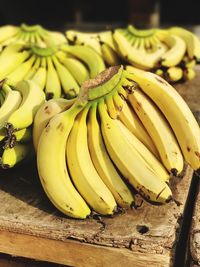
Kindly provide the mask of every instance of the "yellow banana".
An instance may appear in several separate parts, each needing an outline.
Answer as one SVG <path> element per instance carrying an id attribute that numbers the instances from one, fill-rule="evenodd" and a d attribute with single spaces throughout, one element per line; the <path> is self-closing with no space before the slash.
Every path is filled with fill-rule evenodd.
<path id="1" fill-rule="evenodd" d="M 173 27 L 167 30 L 174 35 L 177 35 L 183 39 L 186 44 L 187 48 L 187 53 L 190 59 L 200 59 L 200 41 L 196 35 L 189 31 L 183 28 L 179 27 Z"/>
<path id="2" fill-rule="evenodd" d="M 168 82 L 173 82 L 171 83 L 179 81 L 183 78 L 183 69 L 181 67 L 173 66 L 175 67 L 170 67 L 166 70 L 165 77 Z"/>
<path id="3" fill-rule="evenodd" d="M 162 55 L 167 49 L 166 45 L 165 45 L 161 43 L 155 44 L 154 49 L 155 50 L 151 52 L 147 52 L 143 47 L 143 49 L 139 49 L 135 47 L 133 47 L 124 35 L 119 29 L 118 29 L 114 31 L 113 37 L 117 44 L 119 52 L 124 59 L 129 62 L 144 69 L 150 69 L 156 67 L 156 66 L 160 59 Z"/>
<path id="4" fill-rule="evenodd" d="M 47 99 L 54 98 L 59 98 L 61 95 L 61 86 L 59 78 L 56 70 L 54 66 L 51 58 L 49 56 L 47 59 L 47 69 L 46 84 L 45 91 L 47 98 Z"/>
<path id="5" fill-rule="evenodd" d="M 41 64 L 38 68 L 31 80 L 33 81 L 40 86 L 41 90 L 44 90 L 45 88 L 47 77 L 46 60 L 46 58 L 42 58 L 41 60 Z"/>
<path id="6" fill-rule="evenodd" d="M 162 112 L 168 121 L 172 128 L 175 134 L 184 156 L 184 157 L 188 164 L 190 164 L 193 169 L 197 170 L 200 166 L 200 131 L 199 126 L 194 117 L 191 111 L 188 106 L 183 99 L 173 87 L 162 78 L 154 74 L 149 72 L 145 72 L 137 69 L 132 69 L 130 74 L 129 72 L 129 78 L 137 82 L 141 89 L 152 99 Z"/>
<path id="7" fill-rule="evenodd" d="M 195 69 L 190 68 L 186 68 L 183 72 L 183 76 L 184 80 L 191 80 L 195 78 L 196 74 L 197 73 L 193 70 Z"/>
<path id="8" fill-rule="evenodd" d="M 168 35 L 164 40 L 164 42 L 168 45 L 169 49 L 161 56 L 161 62 L 162 66 L 168 67 L 172 67 L 178 65 L 182 60 L 186 52 L 186 43 L 179 37 L 175 35 Z"/>
<path id="9" fill-rule="evenodd" d="M 30 52 L 28 51 L 22 51 L 24 52 L 19 52 L 11 54 L 9 57 L 3 58 L 5 57 L 0 58 L 0 80 L 4 79 L 9 74 L 13 71 L 20 65 L 30 56 Z"/>
<path id="10" fill-rule="evenodd" d="M 0 108 L 0 127 L 1 129 L 3 125 L 4 127 L 9 117 L 14 111 L 18 109 L 22 101 L 22 97 L 20 93 L 20 92 L 13 90 L 7 85 L 5 84 L 3 84 L 3 89 L 0 90 L 4 90 L 6 94 L 5 97 L 5 99 L 1 107 Z"/>
<path id="11" fill-rule="evenodd" d="M 80 86 L 85 80 L 89 79 L 89 72 L 84 64 L 82 63 L 78 60 L 74 58 L 66 57 L 68 56 L 63 57 L 63 55 L 58 54 L 57 56 L 62 64 L 68 69 Z"/>
<path id="12" fill-rule="evenodd" d="M 47 195 L 53 204 L 62 212 L 67 215 L 71 217 L 78 218 L 86 218 L 90 213 L 90 209 L 74 187 L 70 179 L 66 165 L 66 160 L 65 155 L 67 139 L 71 130 L 76 116 L 84 107 L 84 103 L 78 103 L 77 101 L 75 105 L 68 110 L 64 112 L 60 113 L 53 117 L 43 131 L 41 135 L 37 150 L 37 163 L 39 176 L 43 187 Z M 54 159 L 56 154 L 56 160 Z"/>
<path id="13" fill-rule="evenodd" d="M 84 62 L 86 66 L 88 66 L 89 71 L 90 75 L 90 79 L 94 77 L 105 69 L 105 65 L 101 56 L 91 48 L 86 46 L 77 45 L 73 46 L 68 45 L 64 45 L 60 48 L 64 51 L 75 57 Z"/>
<path id="14" fill-rule="evenodd" d="M 138 192 L 146 198 L 154 202 L 158 202 L 163 203 L 167 202 L 171 199 L 172 195 L 171 191 L 167 184 L 158 177 L 150 167 L 148 168 L 141 157 L 138 153 L 126 138 L 122 132 L 117 126 L 116 121 L 110 118 L 103 102 L 101 102 L 98 106 L 99 111 L 101 119 L 101 128 L 104 139 L 105 144 L 109 154 L 111 158 L 119 170 L 127 180 L 131 183 Z"/>
<path id="15" fill-rule="evenodd" d="M 6 83 L 10 85 L 15 86 L 19 81 L 23 80 L 26 75 L 30 70 L 31 69 L 34 62 L 36 58 L 35 54 L 34 56 L 33 54 L 28 60 L 24 62 L 20 65 L 12 72 L 8 75 L 7 74 L 6 80 L 7 78 Z"/>
<path id="16" fill-rule="evenodd" d="M 52 99 L 44 103 L 38 110 L 34 119 L 33 130 L 33 142 L 35 150 L 36 151 L 41 134 L 43 130 L 46 126 L 50 120 L 52 118 L 57 114 L 71 107 L 74 102 L 74 100 L 69 100 L 61 98 L 56 98 L 58 99 Z"/>
<path id="17" fill-rule="evenodd" d="M 134 92 L 128 96 L 131 104 L 147 131 L 151 137 L 159 153 L 162 162 L 168 171 L 174 174 L 174 175 L 179 174 L 182 172 L 184 164 L 182 154 L 173 132 L 171 128 L 166 120 L 163 115 L 147 96 L 143 93 L 137 88 L 135 86 Z"/>
<path id="18" fill-rule="evenodd" d="M 24 78 L 25 80 L 32 79 L 35 74 L 37 71 L 39 67 L 41 62 L 40 57 L 36 57 L 35 63 L 33 65 L 27 73 Z"/>
<path id="19" fill-rule="evenodd" d="M 14 147 L 5 149 L 3 152 L 2 156 L 0 159 L 0 164 L 1 168 L 6 169 L 14 167 L 15 165 L 20 163 L 21 162 L 31 156 L 30 154 L 32 154 L 32 148 L 30 144 L 24 144 L 16 143 Z"/>
<path id="20" fill-rule="evenodd" d="M 52 58 L 52 59 L 55 65 L 57 72 L 58 75 L 63 89 L 66 97 L 68 98 L 72 98 L 76 97 L 79 92 L 80 88 L 78 84 L 75 79 L 65 66 L 60 62 L 59 61 L 54 55 Z"/>
<path id="21" fill-rule="evenodd" d="M 132 108 L 128 103 L 124 103 L 123 109 L 122 110 L 119 115 L 119 118 L 134 135 L 151 151 L 158 159 L 160 158 L 157 150 L 151 138 L 142 124 L 135 112 Z"/>
<path id="22" fill-rule="evenodd" d="M 130 206 L 134 203 L 134 199 L 130 191 L 118 173 L 115 167 L 109 157 L 106 150 L 101 133 L 100 127 L 96 117 L 97 107 L 97 103 L 94 103 L 90 109 L 89 114 L 89 118 L 87 123 L 88 133 L 88 143 L 92 161 L 99 175 L 103 181 L 112 193 L 118 205 L 122 207 L 126 207 Z"/>
<path id="23" fill-rule="evenodd" d="M 156 173 L 159 178 L 166 182 L 170 181 L 169 180 L 169 174 L 166 170 L 164 166 L 162 164 L 146 147 L 135 135 L 130 132 L 122 122 L 117 120 L 116 123 L 121 131 L 122 131 L 127 139 L 134 147 L 140 155 L 144 160 L 146 162 L 147 166 L 151 167 L 154 172 Z"/>
<path id="24" fill-rule="evenodd" d="M 4 25 L 6 26 L 1 26 L 0 29 L 0 44 L 10 38 L 11 38 L 17 34 L 19 30 L 19 28 L 15 26 L 11 25 Z"/>
<path id="25" fill-rule="evenodd" d="M 17 84 L 16 86 L 16 90 L 20 92 L 22 96 L 22 101 L 20 105 L 9 117 L 7 121 L 7 125 L 11 125 L 15 129 L 20 129 L 25 128 L 31 125 L 33 122 L 34 117 L 37 111 L 40 106 L 45 100 L 45 95 L 44 93 L 37 84 L 30 80 L 25 80 L 27 81 L 22 81 Z"/>
<path id="26" fill-rule="evenodd" d="M 88 111 L 88 106 L 78 115 L 75 121 L 71 131 L 67 142 L 67 146 L 66 150 L 67 154 L 67 162 L 68 166 L 73 182 L 80 193 L 91 207 L 97 212 L 104 215 L 111 214 L 115 211 L 116 207 L 116 203 L 113 196 L 105 184 L 104 184 L 94 166 L 91 159 L 88 147 L 87 132 L 87 128 L 86 119 Z"/>

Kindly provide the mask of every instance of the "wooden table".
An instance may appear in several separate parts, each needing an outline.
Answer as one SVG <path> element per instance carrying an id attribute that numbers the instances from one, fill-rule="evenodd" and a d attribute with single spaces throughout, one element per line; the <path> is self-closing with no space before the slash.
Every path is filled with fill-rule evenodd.
<path id="1" fill-rule="evenodd" d="M 191 266 L 200 266 L 200 186 L 199 177 L 197 178 L 198 180 L 197 182 L 198 186 L 198 190 L 195 202 L 195 205 L 192 220 L 192 224 L 190 232 L 190 237 L 189 252 L 189 256 L 192 258 L 190 258 L 193 265 Z"/>
<path id="2" fill-rule="evenodd" d="M 176 202 L 172 202 L 162 206 L 154 206 L 146 202 L 139 208 L 123 212 L 112 217 L 92 218 L 85 220 L 76 220 L 65 217 L 53 207 L 42 190 L 34 163 L 18 168 L 0 172 L 0 203 L 3 203 L 0 207 L 0 252 L 7 253 L 13 255 L 63 264 L 71 266 L 84 267 L 89 266 L 102 267 L 113 266 L 117 267 L 126 266 L 144 267 L 146 265 L 153 267 L 167 267 L 172 266 L 175 252 L 179 239 L 179 234 L 183 221 L 182 219 L 191 182 L 193 171 L 187 166 L 183 178 L 172 178 L 172 188 Z M 194 113 L 198 116 L 199 112 L 200 100 L 198 86 L 200 78 L 200 70 L 198 77 L 189 83 L 181 84 L 177 86 L 177 90 L 181 93 L 188 103 Z"/>

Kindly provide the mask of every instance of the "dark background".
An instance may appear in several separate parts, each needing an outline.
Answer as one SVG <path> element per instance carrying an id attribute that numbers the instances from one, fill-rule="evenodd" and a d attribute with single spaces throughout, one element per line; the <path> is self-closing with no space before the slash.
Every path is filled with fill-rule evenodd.
<path id="1" fill-rule="evenodd" d="M 151 0 L 82 0 L 68 0 L 64 1 L 58 0 L 50 1 L 34 0 L 6 0 L 4 1 L 0 0 L 0 25 L 9 24 L 13 24 L 17 25 L 23 22 L 30 24 L 41 24 L 47 28 L 60 30 L 75 25 L 80 28 L 87 28 L 91 27 L 92 23 L 96 23 L 99 27 L 125 25 L 128 23 L 132 23 L 140 27 L 150 27 L 162 25 L 169 25 L 173 24 L 182 25 L 187 25 L 200 24 L 200 15 L 199 0 L 192 0 L 188 1 L 174 0 L 159 1 Z"/>

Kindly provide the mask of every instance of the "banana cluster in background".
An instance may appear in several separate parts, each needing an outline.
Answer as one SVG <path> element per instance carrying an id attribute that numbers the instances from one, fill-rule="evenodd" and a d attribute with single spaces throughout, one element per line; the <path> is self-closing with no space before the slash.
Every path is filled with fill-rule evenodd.
<path id="1" fill-rule="evenodd" d="M 32 125 L 34 117 L 39 107 L 44 103 L 45 99 L 45 95 L 39 86 L 32 81 L 28 80 L 24 80 L 17 83 L 16 87 L 11 87 L 5 82 L 1 85 L 0 92 L 0 159 L 0 167 L 4 169 L 12 168 L 13 167 L 24 160 L 29 159 L 33 156 L 32 133 Z"/>
<path id="2" fill-rule="evenodd" d="M 178 27 L 174 27 L 167 29 L 154 29 L 140 30 L 131 25 L 130 25 L 125 28 L 114 29 L 114 32 L 109 31 L 94 33 L 86 33 L 70 30 L 66 32 L 67 39 L 74 44 L 80 44 L 90 46 L 98 52 L 103 57 L 108 66 L 120 64 L 118 63 L 130 64 L 141 69 L 154 72 L 172 83 L 179 81 L 190 80 L 195 77 L 195 72 L 194 68 L 196 64 L 200 59 L 200 42 L 197 36 L 196 36 L 191 32 L 183 28 Z"/>
<path id="3" fill-rule="evenodd" d="M 105 70 L 94 78 L 83 82 L 79 95 L 75 100 L 57 99 L 50 100 L 41 106 L 35 117 L 33 132 L 34 145 L 37 156 L 38 171 L 42 185 L 51 202 L 63 213 L 74 218 L 86 218 L 92 210 L 100 214 L 107 215 L 115 213 L 118 206 L 125 208 L 131 207 L 134 203 L 134 192 L 136 191 L 147 200 L 154 203 L 167 203 L 173 198 L 169 181 L 172 176 L 182 175 L 185 160 L 194 170 L 200 169 L 200 129 L 190 109 L 174 88 L 158 75 L 131 67 L 126 69 L 122 66 L 114 66 Z"/>

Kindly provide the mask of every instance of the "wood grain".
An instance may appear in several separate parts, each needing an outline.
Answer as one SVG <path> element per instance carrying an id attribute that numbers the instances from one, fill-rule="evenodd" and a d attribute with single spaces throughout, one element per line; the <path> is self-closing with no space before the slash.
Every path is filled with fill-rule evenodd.
<path id="1" fill-rule="evenodd" d="M 192 225 L 190 233 L 190 252 L 193 259 L 196 263 L 200 265 L 200 185 L 198 185 L 199 187 L 198 193 L 196 198 L 194 212 L 192 220 Z"/>

